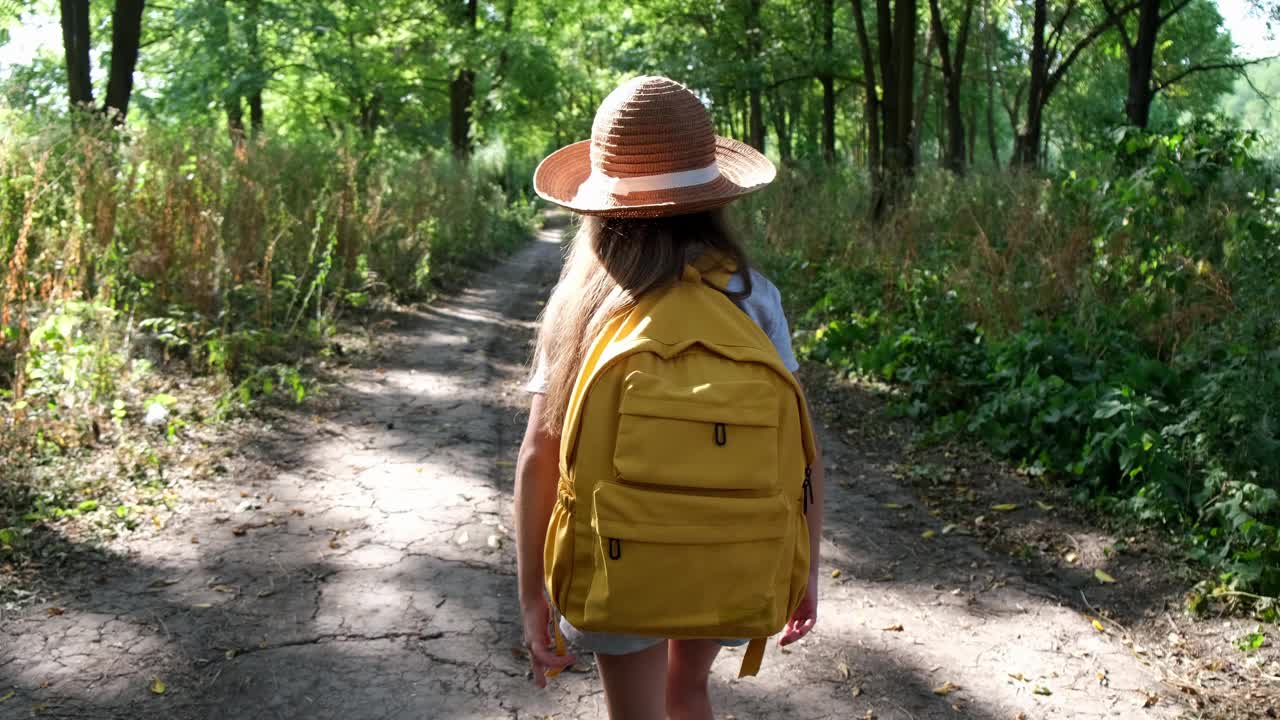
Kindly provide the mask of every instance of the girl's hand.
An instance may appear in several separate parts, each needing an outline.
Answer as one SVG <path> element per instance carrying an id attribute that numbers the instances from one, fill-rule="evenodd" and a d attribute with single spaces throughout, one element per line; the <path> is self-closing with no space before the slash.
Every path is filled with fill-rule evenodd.
<path id="1" fill-rule="evenodd" d="M 787 624 L 779 641 L 779 646 L 785 646 L 802 638 L 812 629 L 816 622 L 818 597 L 816 576 L 811 576 L 803 599 Z"/>
<path id="2" fill-rule="evenodd" d="M 524 644 L 530 658 L 533 682 L 539 688 L 546 688 L 548 672 L 557 673 L 575 662 L 576 658 L 571 655 L 557 655 L 552 648 L 549 630 L 550 612 L 547 601 L 540 599 L 522 608 Z"/>

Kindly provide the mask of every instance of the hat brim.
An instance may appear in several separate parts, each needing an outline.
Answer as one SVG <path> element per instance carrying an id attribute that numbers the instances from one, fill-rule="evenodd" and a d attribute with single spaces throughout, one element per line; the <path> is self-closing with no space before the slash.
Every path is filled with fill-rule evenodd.
<path id="1" fill-rule="evenodd" d="M 579 189 L 591 174 L 590 139 L 563 147 L 545 158 L 534 172 L 534 191 L 544 199 L 580 214 L 610 217 L 659 217 L 686 214 L 718 208 L 766 186 L 776 175 L 776 169 L 770 160 L 752 147 L 733 139 L 717 136 L 715 157 L 719 175 L 715 180 L 700 185 L 617 195 L 602 191 L 579 193 Z"/>

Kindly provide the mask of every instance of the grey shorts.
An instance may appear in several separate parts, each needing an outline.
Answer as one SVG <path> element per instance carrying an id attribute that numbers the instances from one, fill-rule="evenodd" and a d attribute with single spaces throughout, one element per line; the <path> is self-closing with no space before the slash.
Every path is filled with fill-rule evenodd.
<path id="1" fill-rule="evenodd" d="M 666 638 L 602 632 L 582 631 L 571 625 L 563 616 L 556 613 L 559 618 L 559 628 L 568 644 L 579 651 L 607 655 L 622 655 L 643 651 L 667 640 Z M 737 647 L 748 644 L 749 639 L 718 639 L 719 644 L 724 647 Z"/>

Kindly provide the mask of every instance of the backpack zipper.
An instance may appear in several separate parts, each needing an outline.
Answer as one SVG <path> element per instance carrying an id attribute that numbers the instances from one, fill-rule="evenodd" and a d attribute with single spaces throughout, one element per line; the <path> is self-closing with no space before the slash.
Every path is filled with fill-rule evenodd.
<path id="1" fill-rule="evenodd" d="M 628 487 L 650 491 L 674 494 L 732 498 L 763 498 L 777 495 L 777 491 L 739 490 L 710 489 L 631 481 L 619 475 L 614 478 L 616 483 Z"/>
<path id="2" fill-rule="evenodd" d="M 806 465 L 802 489 L 802 510 L 807 515 L 808 506 L 814 502 L 812 482 L 811 479 L 811 467 Z"/>

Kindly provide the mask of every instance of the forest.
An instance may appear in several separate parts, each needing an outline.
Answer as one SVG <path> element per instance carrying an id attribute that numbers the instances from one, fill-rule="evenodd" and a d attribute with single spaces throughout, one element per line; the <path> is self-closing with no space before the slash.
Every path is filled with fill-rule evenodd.
<path id="1" fill-rule="evenodd" d="M 923 442 L 975 444 L 1103 516 L 1158 532 L 1199 568 L 1185 583 L 1189 611 L 1224 609 L 1275 622 L 1280 579 L 1280 126 L 1271 104 L 1280 92 L 1280 62 L 1239 52 L 1214 0 L 646 0 L 624 4 L 573 0 L 183 0 L 0 2 L 0 49 L 22 37 L 34 50 L 0 67 L 0 567 L 11 580 L 58 554 L 44 529 L 75 522 L 105 537 L 127 532 L 172 503 L 167 468 L 176 442 L 274 402 L 308 402 L 313 364 L 342 352 L 331 338 L 375 309 L 446 296 L 523 244 L 543 218 L 530 182 L 536 162 L 552 149 L 589 136 L 596 106 L 625 77 L 663 73 L 703 98 L 718 132 L 763 150 L 780 168 L 776 184 L 733 208 L 732 220 L 760 266 L 781 288 L 804 359 L 888 388 L 892 414 L 912 420 Z M 1277 5 L 1260 0 L 1240 4 L 1259 27 L 1280 20 Z M 78 472 L 104 456 L 114 471 Z"/>

